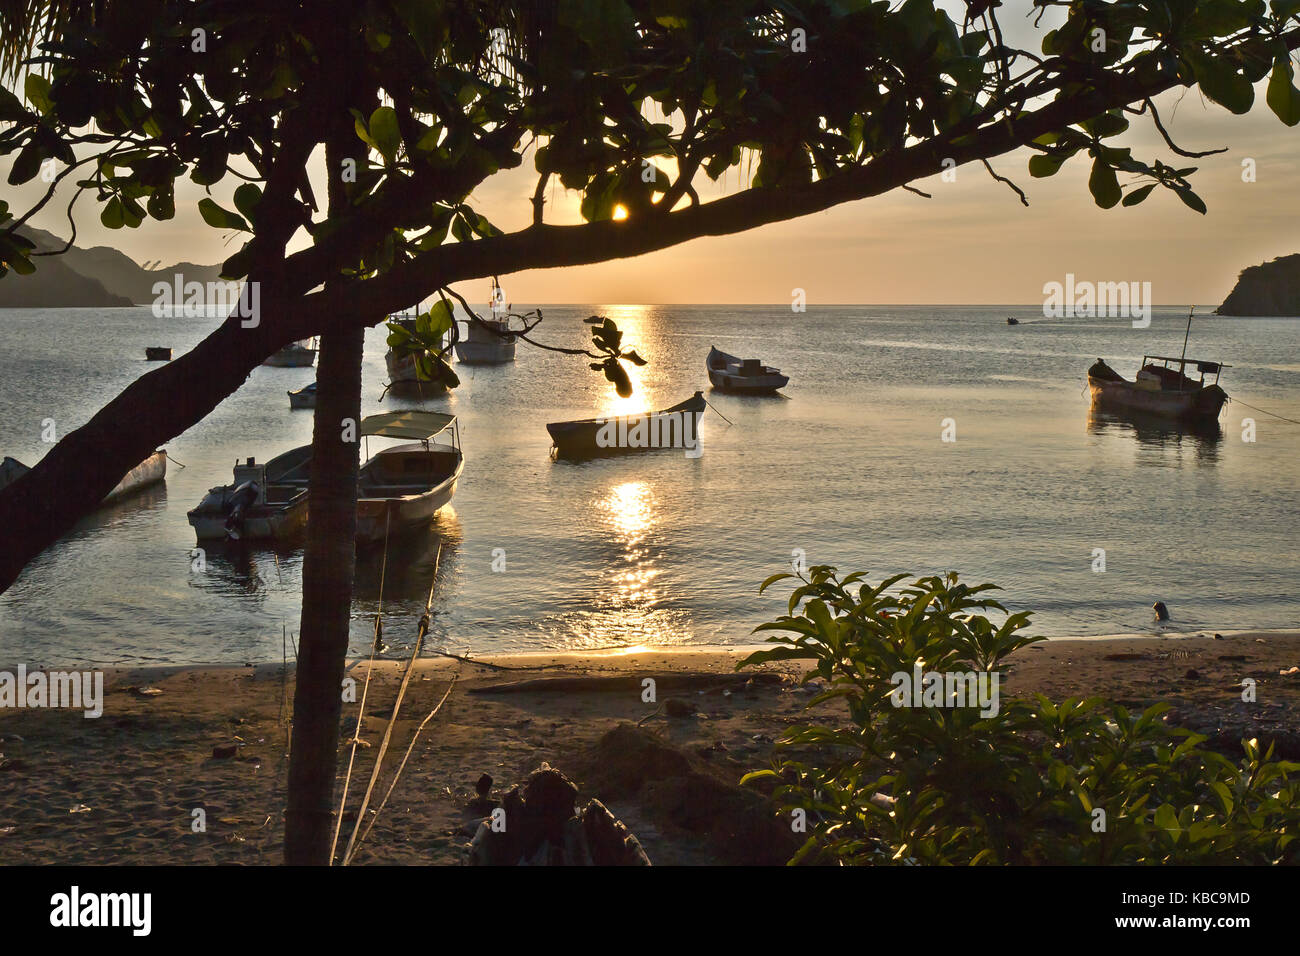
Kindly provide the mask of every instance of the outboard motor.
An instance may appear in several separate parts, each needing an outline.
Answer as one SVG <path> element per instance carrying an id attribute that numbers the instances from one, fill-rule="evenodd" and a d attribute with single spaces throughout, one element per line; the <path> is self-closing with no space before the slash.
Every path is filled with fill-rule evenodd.
<path id="1" fill-rule="evenodd" d="M 239 540 L 245 512 L 259 500 L 261 492 L 259 484 L 254 481 L 247 481 L 237 486 L 232 492 L 226 505 L 227 511 L 227 518 L 225 524 L 228 537 L 233 540 Z"/>

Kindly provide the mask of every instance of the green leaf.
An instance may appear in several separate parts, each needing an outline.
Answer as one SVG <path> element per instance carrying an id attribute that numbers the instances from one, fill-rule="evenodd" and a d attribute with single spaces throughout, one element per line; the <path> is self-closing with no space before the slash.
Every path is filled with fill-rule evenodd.
<path id="1" fill-rule="evenodd" d="M 1198 196 L 1189 188 L 1180 188 L 1175 191 L 1185 205 L 1203 215 L 1207 213 L 1207 207 L 1203 200 Z"/>
<path id="2" fill-rule="evenodd" d="M 372 113 L 369 120 L 369 140 L 390 163 L 395 160 L 401 143 L 401 139 L 395 110 L 391 107 L 381 106 Z"/>
<path id="3" fill-rule="evenodd" d="M 37 73 L 33 72 L 27 74 L 24 84 L 24 93 L 27 99 L 44 115 L 49 113 L 53 108 L 53 103 L 50 93 L 51 88 L 49 80 Z"/>
<path id="4" fill-rule="evenodd" d="M 1278 118 L 1290 128 L 1300 124 L 1300 93 L 1292 83 L 1293 70 L 1288 57 L 1278 57 L 1275 61 L 1266 94 L 1266 103 Z"/>
<path id="5" fill-rule="evenodd" d="M 1211 100 L 1239 115 L 1249 112 L 1254 100 L 1253 87 L 1248 79 L 1237 72 L 1236 65 L 1224 59 L 1202 54 L 1190 55 L 1194 73 L 1203 93 Z"/>
<path id="6" fill-rule="evenodd" d="M 10 185 L 20 185 L 33 179 L 39 174 L 43 157 L 42 152 L 35 142 L 30 142 L 22 149 L 12 164 L 7 181 Z"/>
<path id="7" fill-rule="evenodd" d="M 1153 183 L 1138 188 L 1125 195 L 1122 202 L 1125 207 L 1134 206 L 1140 203 L 1148 197 L 1157 184 Z"/>
<path id="8" fill-rule="evenodd" d="M 205 222 L 217 228 L 230 228 L 243 231 L 250 231 L 246 222 L 240 215 L 225 210 L 209 197 L 205 197 L 198 204 L 200 213 Z"/>
<path id="9" fill-rule="evenodd" d="M 0 122 L 21 122 L 26 118 L 30 116 L 30 112 L 24 107 L 22 103 L 12 92 L 0 85 Z"/>
<path id="10" fill-rule="evenodd" d="M 248 222 L 255 224 L 256 220 L 254 214 L 255 209 L 261 198 L 262 194 L 261 189 L 253 183 L 244 183 L 237 188 L 233 195 L 235 206 Z"/>
<path id="11" fill-rule="evenodd" d="M 120 199 L 114 195 L 105 205 L 100 214 L 101 224 L 110 229 L 117 229 L 122 228 L 125 222 L 124 211 Z"/>
<path id="12" fill-rule="evenodd" d="M 1035 178 L 1044 178 L 1056 175 L 1066 158 L 1047 154 L 1035 154 L 1029 158 L 1028 167 L 1031 176 Z"/>
<path id="13" fill-rule="evenodd" d="M 787 572 L 772 575 L 767 578 L 760 584 L 759 593 L 764 592 L 770 586 L 778 581 L 796 576 Z"/>
<path id="14" fill-rule="evenodd" d="M 1098 206 L 1105 209 L 1111 208 L 1120 202 L 1122 198 L 1122 192 L 1117 180 L 1114 169 L 1100 156 L 1094 159 L 1089 181 L 1089 188 Z"/>

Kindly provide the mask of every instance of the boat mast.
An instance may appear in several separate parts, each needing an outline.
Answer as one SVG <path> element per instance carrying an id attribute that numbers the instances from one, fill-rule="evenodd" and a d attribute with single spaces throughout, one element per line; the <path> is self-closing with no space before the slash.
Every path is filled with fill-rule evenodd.
<path id="1" fill-rule="evenodd" d="M 1185 378 L 1185 358 L 1192 319 L 1195 307 L 1193 304 L 1189 312 L 1185 334 L 1184 343 L 1180 360 L 1179 375 Z M 1179 386 L 1179 390 L 1182 391 L 1182 378 L 1180 378 Z"/>

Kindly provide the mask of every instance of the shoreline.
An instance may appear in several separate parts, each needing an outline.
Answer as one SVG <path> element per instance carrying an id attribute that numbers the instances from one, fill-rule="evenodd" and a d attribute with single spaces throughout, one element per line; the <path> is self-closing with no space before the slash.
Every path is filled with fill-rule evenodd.
<path id="1" fill-rule="evenodd" d="M 773 646 L 765 643 L 738 643 L 733 644 L 665 645 L 638 645 L 588 649 L 520 651 L 464 655 L 476 661 L 495 663 L 525 662 L 536 659 L 545 659 L 554 663 L 571 662 L 578 664 L 588 659 L 620 658 L 646 654 L 681 656 L 743 655 Z M 1220 640 L 1277 640 L 1300 639 L 1300 628 L 1267 628 L 1255 629 L 1159 633 L 1136 632 L 1087 636 L 1049 637 L 1038 646 L 1069 649 L 1101 643 L 1131 642 L 1136 645 Z M 10 660 L 0 664 L 0 670 L 12 671 L 21 663 L 28 671 L 57 669 L 102 671 L 107 679 L 122 673 L 168 675 L 185 671 L 245 670 L 250 662 L 241 663 L 123 664 L 104 663 L 96 667 L 86 667 L 87 661 L 51 663 Z M 251 667 L 281 667 L 281 662 L 264 659 L 252 661 Z M 419 659 L 424 662 L 450 659 L 426 651 Z M 348 656 L 347 668 L 367 662 L 370 658 Z M 393 663 L 406 661 L 406 656 L 385 656 L 378 661 Z"/>
<path id="2" fill-rule="evenodd" d="M 764 796 L 736 785 L 744 773 L 770 765 L 772 742 L 795 722 L 843 717 L 832 702 L 806 713 L 813 689 L 801 686 L 802 662 L 786 661 L 736 672 L 735 665 L 752 647 L 492 655 L 468 663 L 441 656 L 418 659 L 399 714 L 371 812 L 423 720 L 451 687 L 451 694 L 416 742 L 398 785 L 355 860 L 356 864 L 458 864 L 484 812 L 474 804 L 476 780 L 486 772 L 497 800 L 546 761 L 577 784 L 581 801 L 597 797 L 628 825 L 655 864 L 779 864 L 791 853 L 787 832 L 775 829 Z M 275 864 L 280 862 L 294 668 L 277 663 L 240 666 L 167 666 L 105 669 L 103 716 L 89 721 L 77 710 L 0 709 L 0 857 L 0 863 Z M 1206 734 L 1208 746 L 1230 754 L 1244 736 L 1277 741 L 1277 758 L 1300 759 L 1294 715 L 1300 708 L 1299 633 L 1252 632 L 1157 642 L 1145 637 L 1045 641 L 1013 655 L 1004 670 L 1003 695 L 1099 696 L 1133 709 L 1164 702 L 1173 706 L 1167 720 Z M 342 838 L 350 831 L 406 665 L 406 659 L 349 660 L 357 701 L 366 698 Z M 344 702 L 340 740 L 349 740 L 357 725 L 359 706 Z M 1240 682 L 1246 676 L 1257 681 L 1258 702 L 1241 702 Z M 339 793 L 351 747 L 340 744 Z M 646 677 L 657 682 L 654 702 L 643 699 Z"/>

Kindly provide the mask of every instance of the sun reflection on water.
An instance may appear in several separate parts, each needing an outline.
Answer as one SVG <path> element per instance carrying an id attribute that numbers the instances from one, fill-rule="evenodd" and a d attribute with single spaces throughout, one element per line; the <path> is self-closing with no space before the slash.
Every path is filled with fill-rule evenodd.
<path id="1" fill-rule="evenodd" d="M 654 486 L 648 481 L 634 480 L 614 484 L 596 503 L 601 522 L 608 531 L 612 547 L 609 562 L 601 573 L 602 585 L 592 607 L 570 623 L 570 640 L 578 647 L 643 647 L 681 643 L 685 629 L 681 611 L 661 607 L 663 596 L 655 584 L 660 572 L 655 559 L 660 549 L 652 543 L 658 522 L 658 511 Z"/>

